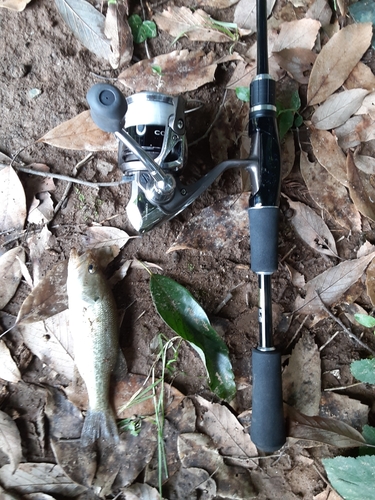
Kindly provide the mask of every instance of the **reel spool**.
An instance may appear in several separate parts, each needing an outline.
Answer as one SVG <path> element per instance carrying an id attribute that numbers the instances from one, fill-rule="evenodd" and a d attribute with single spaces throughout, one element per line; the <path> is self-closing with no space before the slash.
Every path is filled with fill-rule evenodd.
<path id="1" fill-rule="evenodd" d="M 174 173 L 180 172 L 187 163 L 187 143 L 185 125 L 185 103 L 182 97 L 174 97 L 155 92 L 141 92 L 126 98 L 127 110 L 125 117 L 124 129 L 137 143 L 165 172 Z M 148 172 L 147 167 L 134 153 L 130 151 L 124 143 L 119 143 L 118 160 L 119 167 L 124 175 L 124 180 L 133 181 L 135 172 Z"/>

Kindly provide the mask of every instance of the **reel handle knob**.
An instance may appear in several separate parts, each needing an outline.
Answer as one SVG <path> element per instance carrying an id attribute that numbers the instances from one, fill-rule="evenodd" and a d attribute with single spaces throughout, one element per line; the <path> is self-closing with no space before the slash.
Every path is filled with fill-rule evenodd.
<path id="1" fill-rule="evenodd" d="M 127 110 L 127 104 L 126 99 L 122 93 L 117 88 L 112 85 L 99 83 L 91 87 L 88 92 L 86 98 L 90 107 L 91 116 L 95 124 L 102 130 L 106 132 L 119 132 L 122 128 L 122 122 Z"/>

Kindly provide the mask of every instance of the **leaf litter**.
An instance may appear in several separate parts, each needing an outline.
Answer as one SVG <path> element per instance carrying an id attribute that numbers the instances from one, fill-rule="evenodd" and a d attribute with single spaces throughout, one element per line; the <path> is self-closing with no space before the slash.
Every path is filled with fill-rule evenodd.
<path id="1" fill-rule="evenodd" d="M 300 83 L 308 83 L 308 97 L 314 93 L 314 84 L 318 91 L 320 108 L 329 116 L 337 111 L 326 113 L 324 106 L 332 105 L 330 99 L 338 100 L 340 95 L 353 89 L 353 95 L 360 95 L 373 91 L 373 76 L 366 65 L 357 61 L 362 55 L 365 50 L 369 31 L 367 26 L 361 25 L 354 27 L 349 26 L 339 29 L 338 25 L 331 33 L 337 32 L 326 45 L 323 33 L 318 34 L 320 23 L 325 26 L 329 23 L 327 15 L 327 5 L 324 1 L 309 2 L 310 8 L 305 15 L 311 18 L 298 21 L 299 24 L 277 22 L 276 18 L 272 19 L 276 25 L 280 26 L 279 32 L 274 34 L 274 53 L 271 65 L 273 73 L 279 77 L 284 73 L 279 66 Z M 347 231 L 352 230 L 358 233 L 362 227 L 368 228 L 370 212 L 368 210 L 369 185 L 363 180 L 362 173 L 358 173 L 351 155 L 347 155 L 347 147 L 371 140 L 372 136 L 371 105 L 370 101 L 363 105 L 364 116 L 355 121 L 347 120 L 346 114 L 339 118 L 345 122 L 346 129 L 337 129 L 339 123 L 335 122 L 324 125 L 329 129 L 336 128 L 333 133 L 328 132 L 318 147 L 314 147 L 313 137 L 315 129 L 311 129 L 311 140 L 314 154 L 319 162 L 309 163 L 306 155 L 301 164 L 301 171 L 310 193 L 318 204 L 326 209 L 331 215 L 335 223 L 343 226 Z M 235 469 L 230 467 L 223 461 L 222 454 L 234 454 L 238 455 L 236 446 L 240 443 L 240 448 L 246 449 L 250 446 L 248 433 L 243 428 L 238 426 L 238 421 L 226 406 L 215 403 L 211 403 L 201 397 L 197 397 L 200 407 L 201 427 L 196 426 L 194 413 L 191 417 L 193 423 L 183 429 L 179 428 L 180 435 L 171 441 L 180 443 L 180 456 L 175 455 L 169 450 L 169 461 L 172 467 L 173 455 L 179 466 L 178 471 L 169 481 L 169 491 L 184 491 L 182 484 L 189 478 L 195 485 L 192 491 L 201 491 L 203 484 L 207 494 L 229 497 L 234 493 L 235 488 L 230 479 Z M 132 72 L 126 73 L 122 78 L 123 83 L 128 84 L 129 88 L 140 88 L 148 78 L 150 82 L 150 89 L 166 91 L 173 93 L 177 93 L 195 89 L 213 80 L 216 68 L 215 61 L 221 61 L 212 54 L 192 58 L 191 69 L 200 68 L 198 73 L 190 72 L 194 81 L 184 82 L 179 88 L 178 83 L 173 78 L 173 74 L 176 70 L 173 59 L 178 57 L 182 52 L 178 51 L 170 54 L 164 54 L 167 65 L 163 67 L 159 62 L 164 64 L 164 60 L 155 60 L 158 56 L 151 60 L 151 69 L 148 60 L 138 66 L 132 77 Z M 309 295 L 318 292 L 324 303 L 331 304 L 338 302 L 344 289 L 360 278 L 365 267 L 371 259 L 371 254 L 354 260 L 347 260 L 336 266 L 332 267 L 301 287 L 306 296 L 302 300 L 305 308 L 302 312 L 310 311 Z M 119 473 L 116 480 L 111 474 L 108 468 L 102 463 L 94 474 L 96 475 L 90 483 L 90 487 L 99 488 L 104 494 L 112 488 L 111 483 L 122 489 L 124 494 L 143 495 L 155 495 L 155 489 L 151 486 L 135 484 L 129 488 L 129 483 L 134 481 L 151 460 L 155 447 L 154 425 L 144 423 L 142 434 L 149 448 L 146 454 L 146 448 L 139 447 L 135 460 L 126 459 L 125 462 L 134 462 L 135 469 L 128 474 L 124 467 Z M 39 142 L 46 142 L 65 148 L 109 150 L 116 149 L 114 140 L 95 129 L 87 113 L 80 118 L 81 122 L 75 119 L 70 123 L 66 122 L 62 124 L 60 129 L 56 129 L 42 138 Z M 291 422 L 292 434 L 299 435 L 338 446 L 340 444 L 349 445 L 362 441 L 351 430 L 339 424 L 338 420 L 328 421 L 321 417 L 314 416 L 308 417 L 288 412 L 288 417 Z M 34 219 L 44 226 L 40 238 L 29 237 L 26 244 L 30 246 L 36 286 L 32 292 L 45 286 L 42 275 L 44 271 L 41 267 L 43 254 L 48 246 L 51 233 L 47 226 L 51 218 L 51 199 L 48 194 L 43 201 L 41 196 L 34 204 L 34 210 L 29 213 L 38 218 Z M 46 322 L 39 322 L 37 338 L 41 337 L 51 352 L 55 353 L 61 352 L 51 346 L 50 340 L 61 329 L 65 330 L 63 312 L 48 320 L 47 316 L 52 312 L 53 294 L 49 300 L 47 287 L 42 294 L 29 297 L 30 304 L 24 316 L 26 322 L 27 315 L 34 320 L 39 317 L 39 309 L 35 309 L 34 305 L 40 309 L 40 313 L 45 315 Z M 314 242 L 313 246 L 324 247 L 329 239 L 328 252 L 331 258 L 336 258 L 338 253 L 343 256 L 341 243 L 339 247 L 339 253 L 334 245 L 336 239 L 331 239 L 332 233 L 327 233 L 326 225 L 321 217 L 317 216 L 319 221 L 316 232 L 318 243 Z M 76 448 L 67 446 L 65 450 L 63 441 L 56 441 L 53 437 L 55 454 L 62 469 L 55 466 L 58 474 L 63 469 L 69 470 L 72 475 L 72 461 Z M 61 486 L 57 486 L 58 480 L 51 478 L 50 483 L 39 488 L 47 494 L 74 494 L 78 491 L 73 488 L 74 483 L 69 481 Z M 250 78 L 254 69 L 251 60 L 255 52 L 255 45 L 245 57 L 248 66 L 241 62 L 239 56 L 229 57 L 225 60 L 229 63 L 232 61 L 236 63 L 238 68 L 245 66 L 245 71 L 237 82 L 242 82 Z M 332 74 L 324 73 L 324 60 L 328 58 L 328 53 L 334 61 L 340 59 L 332 56 L 341 43 L 341 50 L 348 55 L 344 69 L 339 61 Z M 107 264 L 120 254 L 121 245 L 118 240 L 113 245 L 113 235 L 103 238 L 102 248 L 112 246 L 103 261 Z M 30 468 L 25 464 L 21 464 L 22 473 L 27 473 L 31 483 L 44 471 L 45 477 L 49 474 L 44 467 L 48 464 L 34 464 L 30 461 Z M 120 34 L 121 30 L 118 25 L 111 29 L 114 36 L 110 37 L 114 43 L 109 53 L 114 59 L 118 60 Z M 241 487 L 235 493 L 237 498 L 249 498 L 257 494 L 246 478 Z M 20 379 L 22 373 L 15 371 L 16 366 L 10 353 L 14 351 L 14 346 L 10 343 L 11 351 L 3 344 L 5 348 L 2 355 L 3 360 L 6 356 L 13 361 L 13 365 L 9 372 L 13 374 L 13 383 Z M 23 333 L 27 339 L 28 346 L 50 365 L 49 358 L 45 358 L 46 354 L 38 346 L 34 345 L 35 338 L 25 333 L 26 329 Z M 21 202 L 21 216 L 13 228 L 11 223 L 8 230 L 22 231 L 25 225 L 26 209 L 22 209 Z M 130 446 L 132 450 L 136 449 L 139 443 L 134 436 L 131 440 L 128 435 L 126 439 L 127 445 L 121 450 L 123 462 L 127 452 L 125 448 Z M 60 408 L 56 398 L 48 407 L 49 418 L 56 418 L 57 424 L 61 416 L 58 412 L 54 417 L 54 410 Z M 69 357 L 69 340 L 57 334 L 57 343 Z M 360 50 L 355 56 L 348 45 L 353 44 L 353 37 L 362 38 Z M 243 470 L 250 467 L 255 467 L 254 462 L 248 460 L 250 452 L 244 453 L 242 473 L 238 477 L 243 478 Z M 192 240 L 195 231 L 185 235 L 184 244 L 188 248 L 199 248 Z M 219 429 L 223 422 L 233 422 L 234 429 L 230 427 L 216 432 L 212 422 L 219 423 Z M 75 401 L 78 407 L 84 408 L 88 401 L 82 391 Z M 133 383 L 127 382 L 127 386 L 136 392 L 146 380 L 144 378 Z M 1 469 L 4 474 L 2 483 L 10 484 L 8 475 L 10 471 L 8 466 L 4 465 Z M 51 361 L 50 374 L 64 373 L 64 368 L 57 363 L 55 371 Z M 295 209 L 298 205 L 298 210 L 311 214 L 311 208 L 306 205 L 302 208 L 293 201 Z M 223 240 L 221 251 L 227 250 L 226 242 L 234 238 L 233 233 Z M 209 241 L 204 248 L 205 252 L 218 252 Z M 325 184 L 331 185 L 330 176 L 337 184 L 332 183 L 331 191 L 327 192 L 322 196 L 317 195 L 325 192 Z M 326 138 L 331 148 L 324 156 L 319 155 L 325 146 Z M 313 314 L 318 314 L 322 303 L 313 303 Z M 94 459 L 87 454 L 88 462 L 84 466 L 89 471 Z M 288 384 L 297 383 L 298 373 L 293 374 Z M 77 374 L 67 369 L 65 375 L 75 379 Z M 278 15 L 278 3 L 269 2 L 275 10 L 274 15 Z M 343 84 L 346 90 L 337 94 L 332 93 Z M 315 114 L 314 125 L 321 123 L 322 118 Z M 298 356 L 300 362 L 299 356 L 306 356 L 308 348 L 304 347 Z M 314 407 L 316 412 L 316 402 L 319 391 L 317 387 L 314 397 Z M 354 211 L 355 205 L 364 216 L 362 222 L 358 212 Z M 305 31 L 305 36 L 299 37 L 297 27 L 301 27 L 301 32 Z M 87 235 L 83 242 L 83 246 L 87 245 L 91 237 Z M 178 396 L 175 392 L 176 401 L 184 401 L 183 395 Z M 324 204 L 323 200 L 327 202 L 331 194 L 334 201 L 329 204 Z M 330 272 L 337 275 L 332 285 Z M 346 112 L 354 113 L 353 109 L 357 106 L 357 102 Z M 316 347 L 310 353 L 316 361 Z M 333 78 L 337 86 L 334 90 L 330 82 Z M 124 380 L 121 385 L 117 384 L 122 393 L 124 389 Z M 309 100 L 311 105 L 317 99 L 316 95 Z M 183 64 L 189 59 L 185 50 Z M 68 424 L 68 429 L 72 430 L 77 424 Z M 324 266 L 330 266 L 334 263 L 326 260 Z M 299 6 L 306 11 L 307 7 L 303 2 Z M 313 53 L 311 50 L 318 36 L 318 40 Z M 362 160 L 361 166 L 365 162 L 368 169 L 369 160 Z M 70 392 L 70 396 L 74 391 L 74 385 L 70 385 Z M 64 291 L 59 300 L 64 304 Z M 146 412 L 145 407 L 136 411 L 140 413 Z M 122 235 L 119 239 L 123 238 L 127 241 L 129 235 Z M 323 48 L 320 52 L 320 37 L 323 42 Z M 133 87 L 128 83 L 133 78 L 135 83 Z M 295 371 L 288 367 L 285 374 Z M 208 1 L 203 3 L 202 9 L 209 5 Z M 366 274 L 370 277 L 371 263 Z M 223 224 L 224 228 L 230 224 L 229 220 Z M 293 367 L 293 356 L 288 364 Z M 66 401 L 65 395 L 61 393 L 62 401 Z M 226 8 L 229 4 L 224 4 L 219 7 Z M 328 289 L 323 288 L 329 280 Z M 312 108 L 308 108 L 312 111 L 309 117 L 314 116 Z M 66 393 L 69 394 L 68 386 L 65 386 Z M 256 452 L 250 458 L 256 459 Z M 339 137 L 339 142 L 336 141 L 335 134 Z M 351 190 L 349 199 L 347 188 Z M 296 360 L 298 350 L 293 355 Z M 182 75 L 190 77 L 189 72 Z M 310 77 L 311 66 L 314 70 Z M 305 238 L 311 242 L 311 236 Z M 70 368 L 74 368 L 74 364 L 69 364 Z M 167 69 L 170 61 L 171 70 Z M 100 22 L 103 28 L 103 17 Z M 313 18 L 320 20 L 311 22 Z M 44 203 L 47 210 L 42 209 Z M 77 380 L 76 387 L 81 384 Z M 206 434 L 198 434 L 196 430 Z M 244 437 L 246 445 L 241 441 Z M 208 69 L 204 76 L 206 65 Z M 22 203 L 22 193 L 19 198 Z M 245 228 L 242 229 L 245 238 Z M 347 212 L 352 213 L 348 218 Z M 340 267 L 343 263 L 348 266 Z M 365 175 L 372 175 L 369 171 Z M 341 204 L 341 211 L 337 209 Z M 320 372 L 317 368 L 316 375 Z M 188 450 L 187 455 L 183 450 Z M 109 46 L 107 38 L 106 46 Z M 65 387 L 60 383 L 59 387 Z M 149 411 L 152 412 L 152 404 Z M 216 463 L 216 469 L 212 468 Z M 324 47 L 330 46 L 329 50 Z M 301 402 L 297 395 L 296 399 Z M 38 325 L 34 323 L 31 327 Z M 234 229 L 233 224 L 230 229 Z M 5 220 L 7 216 L 5 211 Z"/>

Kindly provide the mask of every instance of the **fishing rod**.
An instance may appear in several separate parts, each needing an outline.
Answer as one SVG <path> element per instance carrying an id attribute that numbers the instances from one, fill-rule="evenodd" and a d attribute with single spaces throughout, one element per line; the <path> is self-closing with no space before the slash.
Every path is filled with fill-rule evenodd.
<path id="1" fill-rule="evenodd" d="M 281 383 L 281 357 L 274 347 L 272 339 L 272 311 L 271 276 L 278 268 L 277 250 L 280 185 L 280 151 L 276 119 L 275 94 L 275 83 L 268 72 L 267 23 L 266 0 L 257 0 L 257 27 L 258 35 L 257 58 L 257 74 L 250 86 L 249 134 L 251 139 L 250 157 L 244 160 L 227 160 L 217 165 L 208 173 L 193 184 L 185 185 L 179 179 L 187 161 L 185 102 L 181 96 L 175 97 L 156 92 L 143 91 L 126 98 L 117 88 L 109 84 L 96 84 L 88 90 L 87 97 L 93 121 L 102 131 L 114 133 L 118 141 L 118 164 L 123 173 L 123 179 L 131 184 L 131 194 L 126 210 L 129 221 L 139 233 L 143 233 L 174 217 L 188 206 L 214 182 L 221 173 L 230 168 L 245 168 L 250 174 L 252 185 L 252 195 L 249 201 L 249 213 L 251 249 L 251 269 L 258 275 L 259 287 L 259 344 L 252 354 L 253 394 L 251 436 L 257 447 L 265 452 L 272 452 L 280 448 L 285 442 L 285 437 Z"/>
<path id="2" fill-rule="evenodd" d="M 250 158 L 257 167 L 248 168 L 251 177 L 252 193 L 249 202 L 249 209 L 251 268 L 258 276 L 259 290 L 259 345 L 252 351 L 252 416 L 250 434 L 255 445 L 264 452 L 273 452 L 282 447 L 286 442 L 283 408 L 281 370 L 281 356 L 273 344 L 272 307 L 272 295 L 271 276 L 278 268 L 278 228 L 281 169 L 280 147 L 276 117 L 275 82 L 269 74 L 268 63 L 267 20 L 267 1 L 257 0 L 257 74 L 250 86 L 249 135 L 251 139 Z"/>

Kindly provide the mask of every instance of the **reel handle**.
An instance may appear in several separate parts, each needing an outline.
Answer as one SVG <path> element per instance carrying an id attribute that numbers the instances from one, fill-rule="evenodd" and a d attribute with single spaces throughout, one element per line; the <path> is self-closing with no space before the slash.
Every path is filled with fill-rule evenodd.
<path id="1" fill-rule="evenodd" d="M 106 132 L 120 132 L 122 128 L 122 122 L 127 110 L 127 105 L 126 98 L 114 85 L 98 83 L 91 87 L 88 92 L 86 98 L 90 107 L 91 116 L 95 124 L 102 130 Z"/>

